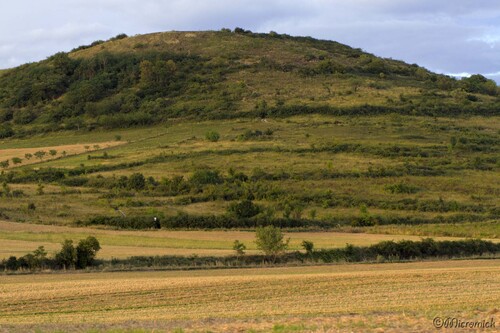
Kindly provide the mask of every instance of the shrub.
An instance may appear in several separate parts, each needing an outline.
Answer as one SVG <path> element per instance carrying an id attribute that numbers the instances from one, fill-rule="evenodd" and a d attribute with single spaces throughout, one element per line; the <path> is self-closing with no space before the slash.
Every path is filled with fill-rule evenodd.
<path id="1" fill-rule="evenodd" d="M 308 254 L 312 254 L 314 250 L 314 246 L 313 242 L 305 240 L 303 240 L 301 244 L 301 245 L 306 252 Z"/>
<path id="2" fill-rule="evenodd" d="M 141 173 L 134 173 L 128 178 L 128 182 L 127 187 L 130 189 L 137 190 L 141 190 L 145 188 L 145 185 L 146 183 L 144 175 Z"/>
<path id="3" fill-rule="evenodd" d="M 218 132 L 214 131 L 209 131 L 205 134 L 205 138 L 209 141 L 213 142 L 217 142 L 220 138 L 220 134 Z"/>
<path id="4" fill-rule="evenodd" d="M 223 182 L 223 180 L 219 173 L 219 171 L 213 170 L 199 170 L 194 172 L 189 181 L 196 185 L 217 184 L 219 184 Z"/>
<path id="5" fill-rule="evenodd" d="M 7 124 L 1 124 L 0 127 L 0 139 L 11 137 L 14 135 L 14 132 L 11 126 Z"/>
<path id="6" fill-rule="evenodd" d="M 250 218 L 260 213 L 261 209 L 260 207 L 256 205 L 250 200 L 245 200 L 240 202 L 231 204 L 228 208 L 228 213 L 237 218 Z"/>
<path id="7" fill-rule="evenodd" d="M 238 240 L 235 240 L 233 244 L 233 249 L 236 253 L 238 256 L 246 254 L 245 253 L 246 247 L 243 243 Z"/>
<path id="8" fill-rule="evenodd" d="M 400 182 L 400 183 L 389 185 L 388 185 L 384 188 L 389 192 L 393 194 L 403 194 L 401 193 L 408 194 L 412 194 L 418 192 L 419 188 L 418 187 Z"/>

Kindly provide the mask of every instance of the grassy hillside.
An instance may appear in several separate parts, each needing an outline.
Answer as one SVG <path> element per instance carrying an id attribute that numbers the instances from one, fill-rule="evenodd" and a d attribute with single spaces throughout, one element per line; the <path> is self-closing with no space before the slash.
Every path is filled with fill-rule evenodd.
<path id="1" fill-rule="evenodd" d="M 83 130 L 100 127 L 111 128 L 153 124 L 174 118 L 191 118 L 280 117 L 298 114 L 320 113 L 338 115 L 380 114 L 393 112 L 418 115 L 499 114 L 498 88 L 494 82 L 478 75 L 460 81 L 430 72 L 421 67 L 390 59 L 383 59 L 339 43 L 277 34 L 257 34 L 238 30 L 214 32 L 169 32 L 128 37 L 120 35 L 105 42 L 97 41 L 88 46 L 82 46 L 69 53 L 59 53 L 41 62 L 28 64 L 0 73 L 0 138 L 65 129 Z"/>
<path id="2" fill-rule="evenodd" d="M 311 230 L 330 229 L 337 231 L 416 235 L 499 238 L 499 221 L 498 150 L 500 138 L 498 117 L 473 117 L 437 118 L 391 114 L 382 116 L 335 117 L 322 115 L 259 120 L 246 119 L 170 122 L 167 126 L 162 125 L 124 130 L 56 133 L 23 139 L 10 139 L 0 142 L 0 154 L 10 157 L 9 164 L 0 175 L 0 182 L 5 182 L 1 190 L 0 215 L 3 220 L 64 225 L 106 223 L 96 217 L 117 218 L 124 228 L 131 228 L 129 219 L 137 218 L 145 223 L 134 228 L 151 228 L 152 216 L 158 216 L 166 226 L 175 224 L 176 228 L 224 228 L 251 229 L 257 224 L 274 223 L 288 228 L 298 227 Z M 249 199 L 257 211 L 249 217 L 236 212 L 231 208 Z M 219 133 L 219 139 L 213 143 L 205 135 L 211 131 Z M 26 158 L 25 154 L 35 154 L 40 151 L 46 152 L 46 156 Z M 18 164 L 13 163 L 14 158 L 21 160 Z"/>

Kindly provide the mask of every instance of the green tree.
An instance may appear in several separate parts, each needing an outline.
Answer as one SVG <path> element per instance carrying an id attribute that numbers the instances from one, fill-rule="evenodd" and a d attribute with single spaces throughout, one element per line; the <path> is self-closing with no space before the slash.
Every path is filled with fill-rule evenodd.
<path id="1" fill-rule="evenodd" d="M 100 245 L 97 239 L 92 236 L 90 236 L 83 240 L 80 240 L 76 248 L 77 255 L 76 268 L 85 268 L 92 265 L 96 256 L 97 252 L 101 249 Z"/>
<path id="2" fill-rule="evenodd" d="M 6 138 L 10 137 L 14 135 L 14 132 L 12 128 L 9 124 L 1 124 L 0 127 L 0 139 Z"/>
<path id="3" fill-rule="evenodd" d="M 272 226 L 268 226 L 264 227 L 258 227 L 256 230 L 256 240 L 255 242 L 259 250 L 263 251 L 265 255 L 271 256 L 275 259 L 277 255 L 281 254 L 287 250 L 290 239 L 284 240 L 284 235 L 280 228 Z"/>
<path id="4" fill-rule="evenodd" d="M 34 153 L 34 156 L 41 160 L 43 159 L 46 154 L 46 152 L 44 151 L 38 151 Z"/>
<path id="5" fill-rule="evenodd" d="M 313 242 L 305 240 L 303 240 L 301 244 L 301 245 L 306 252 L 306 253 L 310 255 L 312 254 L 314 250 L 314 246 Z"/>
<path id="6" fill-rule="evenodd" d="M 236 203 L 231 204 L 228 208 L 229 213 L 237 218 L 250 218 L 260 213 L 261 212 L 261 208 L 257 205 L 256 205 L 250 200 L 243 200 L 243 201 Z"/>
<path id="7" fill-rule="evenodd" d="M 144 175 L 141 173 L 134 173 L 128 178 L 128 182 L 127 187 L 130 189 L 137 190 L 141 190 L 145 188 L 146 182 Z"/>
<path id="8" fill-rule="evenodd" d="M 50 151 L 49 149 L 49 153 L 51 156 L 55 156 L 57 154 L 57 150 L 51 149 Z"/>
<path id="9" fill-rule="evenodd" d="M 14 164 L 18 164 L 22 163 L 22 159 L 18 157 L 14 157 L 13 156 L 12 161 Z"/>
<path id="10" fill-rule="evenodd" d="M 233 250 L 236 252 L 237 256 L 240 256 L 245 254 L 246 247 L 245 244 L 244 244 L 238 240 L 235 240 L 233 244 Z"/>
<path id="11" fill-rule="evenodd" d="M 29 160 L 34 156 L 30 153 L 26 153 L 25 156 L 26 159 Z"/>
<path id="12" fill-rule="evenodd" d="M 67 239 L 62 243 L 62 247 L 61 250 L 57 253 L 56 254 L 55 259 L 58 265 L 62 266 L 65 269 L 75 268 L 76 262 L 77 264 L 77 251 L 73 244 L 72 240 Z"/>
<path id="13" fill-rule="evenodd" d="M 4 168 L 4 169 L 9 167 L 9 160 L 5 160 L 0 162 L 0 167 Z"/>

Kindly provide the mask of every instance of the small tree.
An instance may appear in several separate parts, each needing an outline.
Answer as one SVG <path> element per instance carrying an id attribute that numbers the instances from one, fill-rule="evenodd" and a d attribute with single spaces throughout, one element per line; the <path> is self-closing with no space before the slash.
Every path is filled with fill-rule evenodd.
<path id="1" fill-rule="evenodd" d="M 284 235 L 281 230 L 282 229 L 272 226 L 268 226 L 264 227 L 258 227 L 256 230 L 256 242 L 257 248 L 264 252 L 267 256 L 272 256 L 274 260 L 277 256 L 287 250 L 290 239 L 284 240 Z"/>
<path id="2" fill-rule="evenodd" d="M 22 159 L 18 157 L 13 157 L 12 160 L 13 164 L 17 165 L 18 164 L 22 163 Z"/>
<path id="3" fill-rule="evenodd" d="M 55 156 L 57 154 L 57 150 L 52 149 L 50 150 L 49 151 L 50 156 Z"/>
<path id="4" fill-rule="evenodd" d="M 13 271 L 18 269 L 19 267 L 18 261 L 16 257 L 14 256 L 10 256 L 7 261 L 5 265 L 5 266 L 7 270 L 11 270 Z"/>
<path id="5" fill-rule="evenodd" d="M 144 175 L 141 173 L 134 173 L 129 177 L 127 186 L 129 189 L 140 190 L 144 189 L 146 184 L 146 181 Z"/>
<path id="6" fill-rule="evenodd" d="M 62 247 L 60 251 L 61 252 L 56 253 L 55 259 L 58 265 L 62 266 L 65 269 L 74 268 L 77 262 L 77 251 L 73 244 L 73 241 L 67 239 L 62 243 Z"/>
<path id="7" fill-rule="evenodd" d="M 24 155 L 27 160 L 29 160 L 34 156 L 30 153 L 27 153 Z"/>
<path id="8" fill-rule="evenodd" d="M 9 160 L 5 160 L 0 162 L 0 167 L 4 168 L 4 169 L 9 167 Z"/>
<path id="9" fill-rule="evenodd" d="M 213 142 L 217 142 L 220 138 L 220 134 L 218 132 L 214 131 L 208 131 L 205 136 L 207 140 Z"/>
<path id="10" fill-rule="evenodd" d="M 92 265 L 97 253 L 101 248 L 99 242 L 94 236 L 90 236 L 85 239 L 80 241 L 76 249 L 77 256 L 76 265 L 77 268 L 85 268 Z"/>
<path id="11" fill-rule="evenodd" d="M 228 213 L 229 213 L 237 218 L 250 218 L 260 213 L 261 212 L 261 208 L 259 206 L 254 204 L 251 200 L 243 200 L 243 201 L 236 203 L 231 204 L 228 208 Z"/>
<path id="12" fill-rule="evenodd" d="M 46 154 L 46 152 L 44 151 L 38 151 L 34 153 L 34 156 L 41 160 L 43 159 Z"/>
<path id="13" fill-rule="evenodd" d="M 40 246 L 34 251 L 33 252 L 33 263 L 32 268 L 44 268 L 47 257 L 47 253 L 44 247 L 45 246 Z"/>
<path id="14" fill-rule="evenodd" d="M 238 257 L 245 254 L 246 247 L 243 243 L 238 240 L 235 240 L 233 244 L 233 251 L 234 249 Z"/>
<path id="15" fill-rule="evenodd" d="M 314 250 L 314 246 L 313 242 L 305 240 L 302 241 L 301 245 L 304 249 L 308 255 L 310 255 L 312 254 Z"/>

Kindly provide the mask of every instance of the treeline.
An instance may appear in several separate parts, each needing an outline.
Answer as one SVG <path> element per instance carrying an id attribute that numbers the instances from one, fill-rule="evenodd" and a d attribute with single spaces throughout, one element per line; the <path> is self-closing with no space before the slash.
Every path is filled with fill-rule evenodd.
<path id="1" fill-rule="evenodd" d="M 21 257 L 10 256 L 8 259 L 5 259 L 0 262 L 0 270 L 7 270 L 12 271 L 21 270 L 25 271 L 27 270 L 32 271 L 50 269 L 54 270 L 63 269 L 83 269 L 94 265 L 97 253 L 101 248 L 98 240 L 94 236 L 90 236 L 85 239 L 80 240 L 76 246 L 73 243 L 73 241 L 68 239 L 63 242 L 60 251 L 56 252 L 53 257 L 49 257 L 47 252 L 43 246 L 39 246 L 36 250 Z"/>
<path id="2" fill-rule="evenodd" d="M 289 229 L 325 230 L 332 229 L 338 226 L 354 226 L 395 225 L 413 225 L 447 223 L 458 223 L 466 221 L 483 221 L 489 218 L 480 215 L 464 214 L 459 214 L 447 216 L 439 216 L 432 218 L 425 218 L 410 216 L 392 216 L 368 215 L 332 217 L 323 219 L 267 217 L 262 215 L 256 215 L 250 218 L 237 216 L 229 214 L 223 215 L 193 215 L 182 213 L 174 216 L 160 216 L 156 222 L 153 215 L 145 216 L 97 216 L 84 220 L 76 220 L 76 225 L 83 226 L 100 225 L 120 229 L 137 229 L 141 230 L 148 229 L 195 229 L 199 230 L 222 229 L 252 229 L 263 226 L 272 226 Z"/>
<path id="3" fill-rule="evenodd" d="M 356 246 L 348 244 L 343 248 L 333 249 L 323 249 L 315 250 L 311 248 L 305 252 L 295 251 L 273 256 L 265 255 L 240 255 L 216 257 L 216 256 L 135 256 L 126 259 L 94 260 L 85 267 L 92 266 L 96 269 L 114 269 L 118 270 L 140 268 L 200 269 L 207 268 L 242 267 L 268 265 L 274 265 L 322 263 L 404 261 L 411 260 L 463 258 L 482 256 L 497 256 L 500 252 L 500 245 L 489 241 L 474 239 L 451 241 L 435 241 L 430 238 L 419 241 L 385 241 L 369 246 Z M 22 259 L 11 259 L 0 261 L 0 270 L 6 271 L 27 270 L 31 268 L 27 265 L 21 266 Z M 44 264 L 46 269 L 62 269 L 66 266 L 59 264 L 53 259 L 45 259 Z M 75 265 L 71 268 L 84 268 Z"/>

